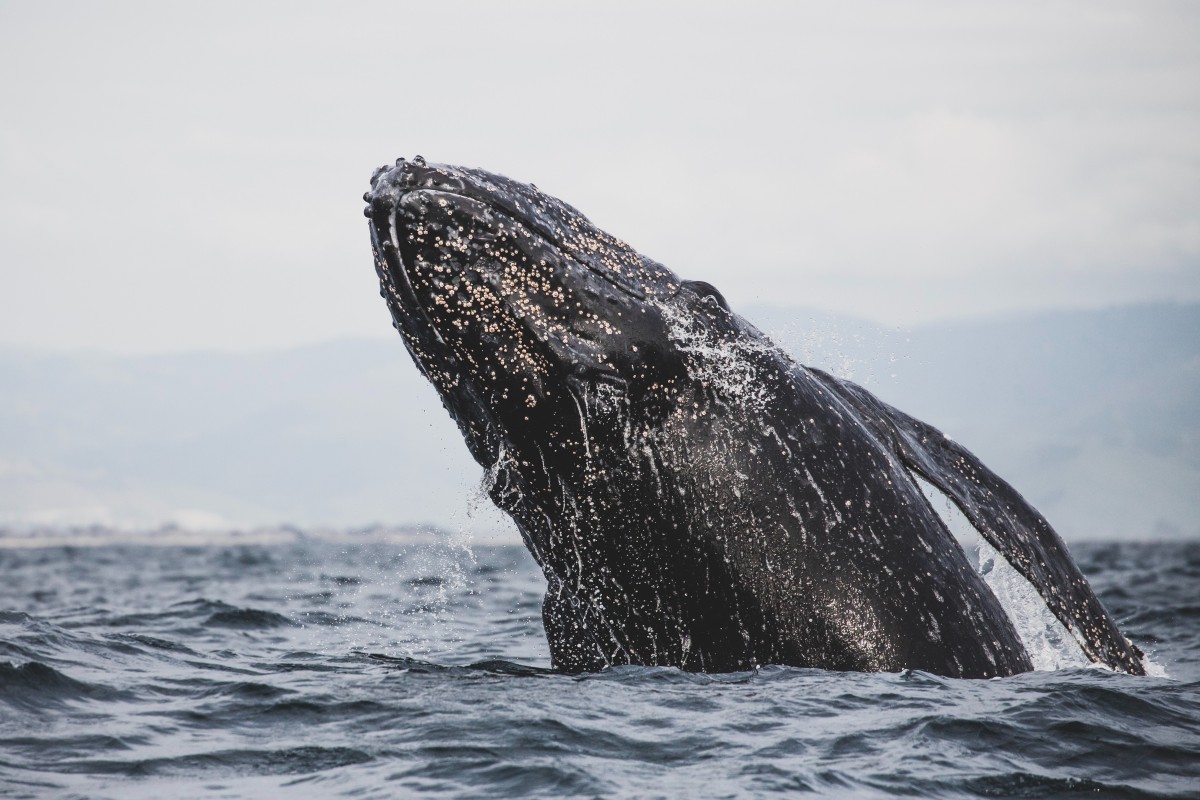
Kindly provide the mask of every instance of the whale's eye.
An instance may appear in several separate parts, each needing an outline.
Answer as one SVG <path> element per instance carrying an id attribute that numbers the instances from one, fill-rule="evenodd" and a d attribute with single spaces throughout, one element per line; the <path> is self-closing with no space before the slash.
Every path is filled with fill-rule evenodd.
<path id="1" fill-rule="evenodd" d="M 716 288 L 706 281 L 690 280 L 684 280 L 682 285 L 702 298 L 710 298 L 720 307 L 729 313 L 730 308 L 727 302 L 723 296 Z"/>

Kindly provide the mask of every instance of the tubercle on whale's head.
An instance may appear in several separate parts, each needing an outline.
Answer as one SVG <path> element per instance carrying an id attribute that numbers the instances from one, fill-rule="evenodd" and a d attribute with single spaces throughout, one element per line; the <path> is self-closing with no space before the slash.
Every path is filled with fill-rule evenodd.
<path id="1" fill-rule="evenodd" d="M 487 466 L 495 462 L 501 441 L 524 427 L 547 424 L 544 418 L 562 407 L 561 388 L 588 382 L 624 383 L 656 355 L 670 350 L 662 305 L 678 295 L 684 283 L 669 270 L 593 225 L 579 211 L 531 186 L 480 170 L 428 163 L 419 157 L 376 170 L 365 198 L 381 291 L 416 363 L 438 389 L 448 410 L 456 418 L 476 459 Z"/>

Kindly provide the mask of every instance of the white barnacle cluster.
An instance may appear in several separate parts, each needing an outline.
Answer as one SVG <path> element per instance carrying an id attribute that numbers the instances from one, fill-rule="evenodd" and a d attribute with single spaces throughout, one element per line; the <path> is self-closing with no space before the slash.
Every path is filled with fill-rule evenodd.
<path id="1" fill-rule="evenodd" d="M 512 368 L 540 372 L 544 367 L 530 345 L 536 340 L 553 340 L 574 345 L 617 335 L 621 330 L 602 308 L 594 308 L 558 272 L 565 269 L 576 269 L 586 274 L 586 267 L 567 260 L 550 262 L 534 255 L 538 250 L 538 236 L 519 220 L 496 222 L 486 236 L 477 237 L 468 245 L 459 244 L 444 256 L 448 262 L 440 269 L 449 275 L 467 271 L 468 277 L 459 276 L 454 285 L 455 292 L 436 297 L 433 302 L 446 308 L 454 307 L 460 316 L 453 324 L 462 329 L 477 322 L 477 330 L 505 352 Z M 602 362 L 607 358 L 603 351 L 592 354 Z M 465 260 L 458 256 L 465 251 L 469 257 Z"/>
<path id="2" fill-rule="evenodd" d="M 497 380 L 501 371 L 529 375 L 543 375 L 547 368 L 544 356 L 533 346 L 520 320 L 537 322 L 542 314 L 541 304 L 534 299 L 538 286 L 531 269 L 518 249 L 506 245 L 513 234 L 499 226 L 495 236 L 487 239 L 466 236 L 462 226 L 444 226 L 426 222 L 412 225 L 408 240 L 420 249 L 411 271 L 415 289 L 427 298 L 429 313 L 434 324 L 447 338 L 457 358 L 475 374 L 485 379 Z M 494 347 L 482 349 L 473 344 L 475 339 L 487 339 Z M 452 218 L 454 209 L 448 207 L 444 212 Z"/>
<path id="3" fill-rule="evenodd" d="M 591 264 L 597 271 L 610 273 L 616 279 L 625 281 L 648 298 L 669 296 L 677 287 L 670 281 L 663 281 L 664 275 L 648 266 L 648 261 L 624 241 L 596 227 L 576 212 L 567 214 L 560 244 L 583 263 Z"/>

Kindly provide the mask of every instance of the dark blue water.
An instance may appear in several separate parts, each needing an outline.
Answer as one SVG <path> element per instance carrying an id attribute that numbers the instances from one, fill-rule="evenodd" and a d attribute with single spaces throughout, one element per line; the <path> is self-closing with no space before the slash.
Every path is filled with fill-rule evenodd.
<path id="1" fill-rule="evenodd" d="M 306 539 L 270 545 L 60 547 L 0 550 L 0 795 L 19 797 L 153 798 L 182 797 L 755 797 L 810 793 L 827 797 L 1200 797 L 1200 544 L 1076 545 L 1073 550 L 1107 607 L 1170 677 L 1137 678 L 1091 669 L 1040 672 L 994 681 L 951 680 L 925 674 L 845 674 L 787 668 L 709 677 L 660 668 L 622 668 L 583 677 L 551 674 L 539 616 L 541 577 L 521 548 L 389 543 Z"/>

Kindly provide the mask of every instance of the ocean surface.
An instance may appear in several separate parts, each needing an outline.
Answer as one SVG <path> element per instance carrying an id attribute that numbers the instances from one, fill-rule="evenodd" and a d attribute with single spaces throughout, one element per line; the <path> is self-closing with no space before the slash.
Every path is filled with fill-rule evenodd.
<path id="1" fill-rule="evenodd" d="M 589 675 L 552 674 L 540 621 L 541 575 L 523 549 L 428 538 L 416 542 L 374 531 L 319 538 L 292 532 L 252 544 L 229 537 L 200 544 L 13 547 L 0 548 L 0 796 L 105 798 L 502 797 L 757 797 L 810 794 L 823 797 L 1200 797 L 1200 543 L 1074 544 L 1071 549 L 1106 605 L 1167 676 L 1137 678 L 1093 668 L 1062 669 L 988 681 L 947 679 L 923 673 L 849 674 L 771 666 L 750 674 L 698 675 L 662 668 L 620 668 Z"/>

